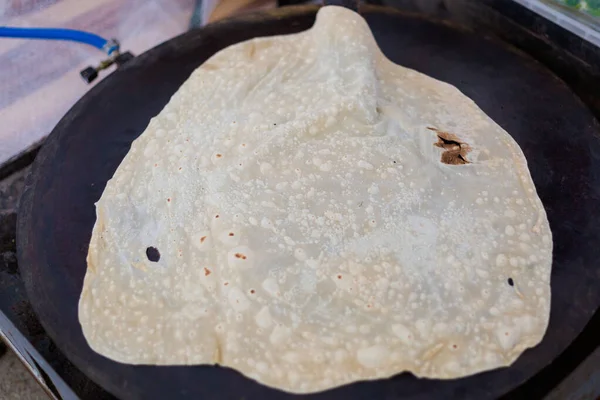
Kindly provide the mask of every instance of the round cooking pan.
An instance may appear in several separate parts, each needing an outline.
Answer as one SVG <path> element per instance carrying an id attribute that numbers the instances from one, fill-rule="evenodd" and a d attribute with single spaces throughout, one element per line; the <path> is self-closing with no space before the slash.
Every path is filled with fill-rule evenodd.
<path id="1" fill-rule="evenodd" d="M 283 8 L 220 22 L 179 36 L 139 56 L 106 78 L 81 99 L 58 124 L 39 153 L 22 200 L 17 235 L 19 263 L 31 302 L 47 332 L 69 359 L 90 378 L 118 397 L 128 399 L 286 399 L 294 396 L 259 384 L 230 369 L 212 366 L 135 366 L 116 363 L 92 351 L 84 339 L 77 315 L 77 305 L 86 269 L 86 256 L 95 218 L 94 205 L 135 139 L 194 70 L 214 53 L 232 44 L 255 37 L 293 33 L 308 29 L 314 22 L 317 6 Z M 453 380 L 418 379 L 407 372 L 389 379 L 356 383 L 306 397 L 317 399 L 490 399 L 506 394 L 534 376 L 560 355 L 582 330 L 600 304 L 600 215 L 598 208 L 600 193 L 600 145 L 598 124 L 588 109 L 565 84 L 542 65 L 506 44 L 459 27 L 382 7 L 364 6 L 361 10 L 384 53 L 394 62 L 455 85 L 514 137 L 525 153 L 536 187 L 547 212 L 554 238 L 551 317 L 548 330 L 541 344 L 525 352 L 512 366 Z"/>

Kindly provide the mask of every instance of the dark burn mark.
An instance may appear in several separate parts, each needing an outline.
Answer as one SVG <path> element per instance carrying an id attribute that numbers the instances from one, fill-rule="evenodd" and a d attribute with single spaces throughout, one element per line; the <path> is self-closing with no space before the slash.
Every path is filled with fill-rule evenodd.
<path id="1" fill-rule="evenodd" d="M 455 135 L 451 133 L 442 131 L 436 128 L 430 127 L 426 128 L 433 131 L 438 135 L 438 142 L 434 143 L 434 146 L 441 148 L 445 150 L 441 156 L 441 162 L 450 165 L 462 165 L 471 163 L 466 158 L 467 153 L 471 150 L 469 145 L 463 142 Z"/>
<path id="2" fill-rule="evenodd" d="M 160 254 L 157 248 L 153 247 L 148 247 L 146 250 L 146 255 L 149 261 L 154 262 L 158 262 L 160 259 Z"/>
<path id="3" fill-rule="evenodd" d="M 204 270 L 204 275 L 207 276 L 211 274 L 211 270 L 209 270 L 209 269 L 205 267 Z"/>
<path id="4" fill-rule="evenodd" d="M 250 291 L 251 294 L 254 294 L 255 292 L 254 288 L 253 290 L 252 288 Z"/>
<path id="5" fill-rule="evenodd" d="M 204 236 L 200 238 L 200 243 L 203 243 L 206 239 L 208 237 Z"/>
<path id="6" fill-rule="evenodd" d="M 233 237 L 234 235 L 233 231 L 232 233 L 231 231 L 229 234 L 230 237 Z"/>
<path id="7" fill-rule="evenodd" d="M 512 278 L 510 276 L 507 281 L 508 283 L 511 287 L 514 286 L 514 282 Z"/>

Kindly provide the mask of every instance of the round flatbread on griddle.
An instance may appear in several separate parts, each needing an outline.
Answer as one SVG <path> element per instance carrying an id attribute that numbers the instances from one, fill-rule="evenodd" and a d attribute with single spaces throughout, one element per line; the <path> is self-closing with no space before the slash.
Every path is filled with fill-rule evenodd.
<path id="1" fill-rule="evenodd" d="M 384 378 L 407 370 L 420 377 L 455 378 L 511 364 L 524 350 L 539 343 L 546 329 L 549 315 L 552 238 L 545 212 L 538 197 L 523 154 L 513 138 L 454 87 L 388 61 L 380 51 L 365 21 L 357 14 L 337 6 L 320 9 L 314 28 L 300 34 L 261 38 L 237 44 L 219 52 L 197 69 L 135 142 L 97 203 L 97 220 L 89 246 L 88 265 L 78 315 L 87 341 L 96 352 L 123 363 L 160 365 L 215 364 L 231 367 L 266 385 L 297 393 L 319 391 L 359 380 Z"/>

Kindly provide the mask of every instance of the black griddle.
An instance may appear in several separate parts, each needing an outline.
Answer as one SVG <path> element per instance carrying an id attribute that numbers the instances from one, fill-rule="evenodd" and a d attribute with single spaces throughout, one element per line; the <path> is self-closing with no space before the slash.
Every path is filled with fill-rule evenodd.
<path id="1" fill-rule="evenodd" d="M 297 397 L 259 384 L 230 369 L 210 366 L 171 367 L 135 366 L 116 363 L 93 352 L 85 342 L 77 317 L 77 305 L 85 271 L 87 249 L 95 219 L 94 205 L 132 143 L 196 67 L 221 48 L 253 37 L 299 32 L 312 26 L 317 7 L 290 7 L 221 22 L 179 36 L 135 58 L 87 93 L 57 125 L 38 155 L 21 202 L 17 239 L 19 263 L 29 298 L 44 328 L 63 352 L 87 376 L 118 397 L 126 399 L 280 399 Z M 489 399 L 510 393 L 549 365 L 575 340 L 600 305 L 600 128 L 591 109 L 581 101 L 583 87 L 577 87 L 579 97 L 560 79 L 536 60 L 500 40 L 489 38 L 458 25 L 384 7 L 364 6 L 361 10 L 384 53 L 394 62 L 455 85 L 516 139 L 526 156 L 533 179 L 547 212 L 554 237 L 554 259 L 552 275 L 552 304 L 550 325 L 541 345 L 526 351 L 512 366 L 450 381 L 419 379 L 405 373 L 390 379 L 357 383 L 302 398 L 332 399 Z"/>

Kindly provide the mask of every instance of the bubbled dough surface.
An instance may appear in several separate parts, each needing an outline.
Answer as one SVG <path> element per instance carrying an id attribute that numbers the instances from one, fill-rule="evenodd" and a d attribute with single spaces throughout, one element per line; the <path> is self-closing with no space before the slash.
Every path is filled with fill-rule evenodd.
<path id="1" fill-rule="evenodd" d="M 219 364 L 232 367 L 264 384 L 294 392 L 315 392 L 357 380 L 387 377 L 405 371 L 431 378 L 455 378 L 510 364 L 525 350 L 541 341 L 549 318 L 552 240 L 545 212 L 537 195 L 522 152 L 514 140 L 456 88 L 390 62 L 381 54 L 363 18 L 343 8 L 327 7 L 320 10 L 314 28 L 300 34 L 250 40 L 222 50 L 197 69 L 133 145 L 99 200 L 78 315 L 87 341 L 94 350 L 116 361 L 135 364 Z M 471 146 L 467 165 L 441 164 L 436 134 L 428 126 L 451 132 Z M 162 254 L 159 262 L 149 262 L 144 251 L 152 245 Z"/>

